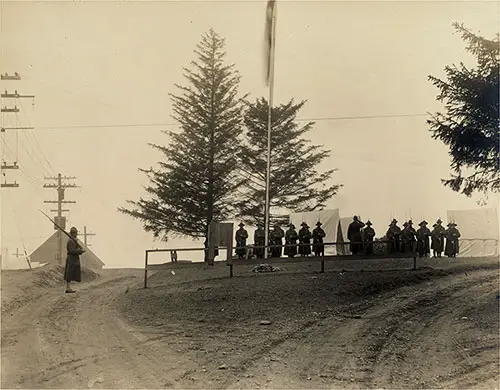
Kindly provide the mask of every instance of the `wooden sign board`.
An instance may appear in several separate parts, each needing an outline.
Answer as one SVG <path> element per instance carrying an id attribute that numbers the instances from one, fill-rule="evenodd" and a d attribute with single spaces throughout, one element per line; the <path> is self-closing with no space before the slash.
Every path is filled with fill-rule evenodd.
<path id="1" fill-rule="evenodd" d="M 60 226 L 61 228 L 65 230 L 66 228 L 66 217 L 64 216 L 60 218 L 56 216 L 55 218 L 54 216 L 54 222 Z M 55 224 L 54 226 L 54 230 L 58 230 L 58 228 Z"/>
<path id="2" fill-rule="evenodd" d="M 227 249 L 227 255 L 226 260 L 230 265 L 232 260 L 233 244 L 233 230 L 234 228 L 233 223 L 211 223 L 209 231 L 208 256 L 208 265 L 214 265 L 214 259 L 215 249 L 216 245 L 220 250 L 221 247 Z"/>

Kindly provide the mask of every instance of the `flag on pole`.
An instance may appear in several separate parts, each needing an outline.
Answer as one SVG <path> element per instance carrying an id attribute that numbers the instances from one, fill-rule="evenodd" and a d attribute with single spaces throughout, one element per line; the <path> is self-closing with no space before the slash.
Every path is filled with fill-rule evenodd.
<path id="1" fill-rule="evenodd" d="M 267 4 L 266 16 L 265 35 L 265 76 L 266 86 L 269 86 L 271 77 L 272 61 L 274 61 L 273 55 L 274 57 L 275 35 L 276 11 L 276 0 L 269 0 Z"/>

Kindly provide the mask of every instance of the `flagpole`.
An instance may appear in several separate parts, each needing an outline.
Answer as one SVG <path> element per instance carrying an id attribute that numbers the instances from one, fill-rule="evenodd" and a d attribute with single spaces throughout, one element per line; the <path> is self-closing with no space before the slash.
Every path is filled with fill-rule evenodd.
<path id="1" fill-rule="evenodd" d="M 267 146 L 267 158 L 266 181 L 265 217 L 265 259 L 268 259 L 269 249 L 267 246 L 269 243 L 270 221 L 270 187 L 271 165 L 271 142 L 272 120 L 272 114 L 274 91 L 274 74 L 275 52 L 276 42 L 275 38 L 276 26 L 276 2 L 273 2 L 271 29 L 271 43 L 269 61 L 269 90 L 268 113 L 268 123 Z"/>

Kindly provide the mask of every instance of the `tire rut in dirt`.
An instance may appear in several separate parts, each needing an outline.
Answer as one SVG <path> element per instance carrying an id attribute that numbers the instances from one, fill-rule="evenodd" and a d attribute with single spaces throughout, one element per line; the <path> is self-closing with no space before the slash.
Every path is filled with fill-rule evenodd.
<path id="1" fill-rule="evenodd" d="M 247 380 L 236 384 L 239 388 L 268 385 L 272 387 L 296 387 L 300 385 L 314 388 L 327 386 L 344 387 L 365 387 L 384 386 L 401 388 L 415 386 L 415 377 L 405 381 L 410 368 L 401 363 L 409 354 L 411 342 L 419 333 L 425 331 L 427 323 L 439 321 L 440 310 L 447 311 L 446 304 L 452 300 L 455 294 L 468 289 L 479 283 L 497 280 L 497 276 L 488 276 L 457 282 L 452 282 L 451 286 L 434 291 L 427 290 L 408 299 L 395 299 L 386 307 L 380 302 L 372 302 L 376 310 L 367 310 L 359 305 L 360 312 L 368 314 L 360 319 L 345 321 L 345 318 L 331 317 L 317 323 L 317 329 L 310 327 L 309 335 L 297 334 L 289 338 L 274 352 L 277 356 L 274 362 L 259 363 L 251 372 L 258 372 L 263 364 L 269 366 L 257 381 Z M 230 387 L 236 386 L 233 381 Z"/>
<path id="2" fill-rule="evenodd" d="M 439 356 L 446 352 L 452 354 L 455 349 L 445 345 L 433 350 L 420 351 L 423 344 L 422 340 L 432 339 L 436 334 L 434 329 L 443 323 L 443 318 L 449 316 L 455 309 L 451 304 L 468 291 L 479 283 L 495 280 L 495 276 L 486 276 L 478 279 L 462 282 L 437 291 L 430 291 L 409 302 L 405 305 L 392 311 L 385 322 L 374 323 L 367 328 L 367 335 L 372 336 L 373 342 L 367 358 L 374 363 L 371 373 L 373 380 L 371 384 L 376 387 L 380 382 L 387 386 L 397 388 L 406 388 L 415 386 L 434 387 L 438 386 L 438 381 L 425 379 L 429 377 L 429 372 L 423 372 L 422 366 L 429 368 L 425 363 L 430 357 Z M 415 361 L 414 354 L 418 353 L 422 360 Z M 441 360 L 443 372 L 447 369 Z M 426 345 L 425 348 L 432 348 L 432 345 Z M 414 361 L 413 365 L 408 362 Z"/>

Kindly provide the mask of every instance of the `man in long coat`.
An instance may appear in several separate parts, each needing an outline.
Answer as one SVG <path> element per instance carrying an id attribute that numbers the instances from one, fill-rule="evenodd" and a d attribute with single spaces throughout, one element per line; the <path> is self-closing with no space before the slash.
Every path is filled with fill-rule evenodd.
<path id="1" fill-rule="evenodd" d="M 248 234 L 247 230 L 243 227 L 245 226 L 243 222 L 242 221 L 239 225 L 240 228 L 236 231 L 235 239 L 236 241 L 236 247 L 237 247 L 235 251 L 239 259 L 241 259 L 245 256 L 246 252 L 246 241 L 248 238 Z"/>
<path id="2" fill-rule="evenodd" d="M 271 244 L 275 246 L 271 249 L 272 257 L 276 258 L 280 258 L 282 255 L 282 251 L 283 239 L 285 235 L 285 233 L 281 227 L 277 224 L 275 224 L 274 229 L 270 232 Z"/>
<path id="3" fill-rule="evenodd" d="M 408 222 L 404 224 L 404 228 L 401 234 L 403 245 L 403 253 L 410 253 L 415 251 L 416 231 L 413 227 L 413 223 L 411 219 Z"/>
<path id="4" fill-rule="evenodd" d="M 284 254 L 289 257 L 292 258 L 296 255 L 297 255 L 297 248 L 296 244 L 299 237 L 294 225 L 290 224 L 288 229 L 285 234 L 285 242 L 286 248 L 285 246 Z"/>
<path id="5" fill-rule="evenodd" d="M 386 234 L 387 240 L 389 240 L 390 241 L 389 246 L 389 253 L 399 253 L 400 251 L 400 244 L 401 228 L 397 225 L 398 221 L 395 219 L 393 219 L 390 224 Z"/>
<path id="6" fill-rule="evenodd" d="M 373 243 L 375 235 L 376 234 L 374 230 L 371 226 L 373 225 L 369 219 L 366 223 L 366 227 L 362 230 L 363 242 L 366 254 L 369 255 L 373 254 Z"/>
<path id="7" fill-rule="evenodd" d="M 323 240 L 326 235 L 325 231 L 321 228 L 322 223 L 319 220 L 316 224 L 316 228 L 314 229 L 312 233 L 313 243 L 313 247 L 314 253 L 316 257 L 319 257 L 324 255 L 324 247 Z"/>
<path id="8" fill-rule="evenodd" d="M 311 243 L 312 235 L 306 222 L 302 222 L 301 226 L 303 227 L 298 231 L 299 237 L 299 254 L 302 256 L 306 257 L 310 255 L 311 253 Z"/>
<path id="9" fill-rule="evenodd" d="M 442 225 L 442 220 L 438 219 L 431 233 L 431 248 L 433 251 L 433 256 L 436 257 L 441 257 L 442 253 L 444 249 L 444 237 L 445 229 Z"/>
<path id="10" fill-rule="evenodd" d="M 75 291 L 71 289 L 70 284 L 71 281 L 81 282 L 81 271 L 80 256 L 86 251 L 78 244 L 77 239 L 78 231 L 74 226 L 70 230 L 70 234 L 71 238 L 67 240 L 66 250 L 67 248 L 67 253 L 64 276 L 64 280 L 66 281 L 66 293 L 74 293 Z"/>
<path id="11" fill-rule="evenodd" d="M 445 255 L 449 257 L 455 257 L 459 253 L 459 249 L 458 240 L 461 235 L 457 228 L 455 223 L 448 224 L 449 228 L 445 232 L 446 242 L 445 251 Z"/>
<path id="12" fill-rule="evenodd" d="M 357 255 L 362 251 L 363 247 L 362 239 L 361 230 L 365 225 L 364 223 L 359 220 L 358 216 L 353 216 L 353 222 L 351 222 L 348 228 L 347 237 L 350 242 L 350 250 L 353 255 Z"/>
<path id="13" fill-rule="evenodd" d="M 265 253 L 265 249 L 264 246 L 266 245 L 265 240 L 265 231 L 262 224 L 260 223 L 259 223 L 255 232 L 254 233 L 254 244 L 256 248 L 254 250 L 255 255 L 256 253 L 257 258 L 264 258 Z"/>
<path id="14" fill-rule="evenodd" d="M 418 229 L 416 233 L 417 239 L 417 250 L 419 257 L 422 257 L 427 256 L 430 254 L 429 239 L 431 232 L 427 227 L 427 221 L 424 220 L 419 224 L 420 228 Z"/>

